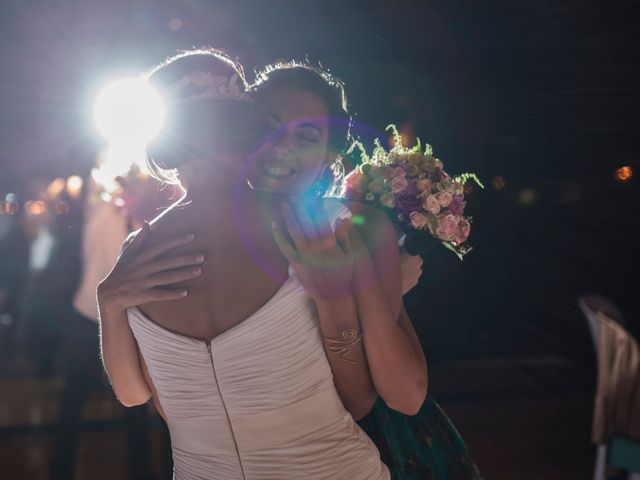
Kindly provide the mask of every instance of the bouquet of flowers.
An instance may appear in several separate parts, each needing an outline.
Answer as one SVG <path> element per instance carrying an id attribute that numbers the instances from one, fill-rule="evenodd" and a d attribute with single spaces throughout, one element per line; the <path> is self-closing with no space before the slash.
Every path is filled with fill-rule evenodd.
<path id="1" fill-rule="evenodd" d="M 419 140 L 414 147 L 403 147 L 402 138 L 394 124 L 386 127 L 393 132 L 394 146 L 388 152 L 376 138 L 373 151 L 370 156 L 361 142 L 354 142 L 347 153 L 360 149 L 362 163 L 343 179 L 339 195 L 343 199 L 359 201 L 375 205 L 388 213 L 396 227 L 407 236 L 405 244 L 411 243 L 410 253 L 421 253 L 435 241 L 440 242 L 461 259 L 473 249 L 467 244 L 472 218 L 465 215 L 464 187 L 467 180 L 474 180 L 481 188 L 485 188 L 476 175 L 469 172 L 452 178 L 444 171 L 442 162 L 434 157 L 431 145 L 427 144 L 423 150 Z"/>

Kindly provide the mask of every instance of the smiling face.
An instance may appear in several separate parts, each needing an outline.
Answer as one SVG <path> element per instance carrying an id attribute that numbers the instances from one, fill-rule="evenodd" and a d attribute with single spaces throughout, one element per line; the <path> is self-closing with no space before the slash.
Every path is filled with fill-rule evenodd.
<path id="1" fill-rule="evenodd" d="M 285 87 L 273 91 L 259 100 L 258 109 L 266 125 L 268 132 L 261 145 L 250 158 L 248 177 L 248 181 L 252 189 L 283 194 L 300 194 L 307 190 L 325 168 L 327 168 L 334 156 L 329 147 L 329 122 L 328 111 L 322 100 L 312 93 Z"/>

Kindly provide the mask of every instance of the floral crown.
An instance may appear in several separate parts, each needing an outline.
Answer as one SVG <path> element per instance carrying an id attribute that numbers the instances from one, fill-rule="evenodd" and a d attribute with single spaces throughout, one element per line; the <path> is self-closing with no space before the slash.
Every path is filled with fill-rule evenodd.
<path id="1" fill-rule="evenodd" d="M 173 102 L 178 105 L 199 103 L 214 100 L 225 100 L 248 101 L 251 99 L 249 95 L 245 90 L 238 74 L 235 74 L 230 77 L 220 75 L 216 75 L 206 72 L 197 72 L 185 76 L 170 87 L 171 96 L 177 99 Z M 192 91 L 188 95 L 183 94 L 188 90 Z"/>

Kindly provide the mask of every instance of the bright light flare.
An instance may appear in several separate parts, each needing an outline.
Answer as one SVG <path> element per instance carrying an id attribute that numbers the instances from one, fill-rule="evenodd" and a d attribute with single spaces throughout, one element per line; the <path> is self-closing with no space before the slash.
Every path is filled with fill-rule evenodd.
<path id="1" fill-rule="evenodd" d="M 124 78 L 113 82 L 105 86 L 99 94 L 96 101 L 94 112 L 94 117 L 98 130 L 110 144 L 144 146 L 158 135 L 164 123 L 166 108 L 160 95 L 146 80 L 139 78 Z"/>

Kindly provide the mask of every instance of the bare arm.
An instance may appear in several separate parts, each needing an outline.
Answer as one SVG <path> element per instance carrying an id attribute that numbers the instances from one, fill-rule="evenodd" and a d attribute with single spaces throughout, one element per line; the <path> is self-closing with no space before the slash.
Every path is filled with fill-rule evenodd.
<path id="1" fill-rule="evenodd" d="M 108 311 L 99 304 L 100 322 L 101 354 L 104 366 L 116 396 L 123 405 L 129 407 L 146 403 L 151 396 L 151 390 L 139 365 L 139 356 L 135 339 L 129 327 L 125 311 Z"/>
<path id="2" fill-rule="evenodd" d="M 314 302 L 318 314 L 320 329 L 328 359 L 333 372 L 336 388 L 346 408 L 354 418 L 361 418 L 369 411 L 377 395 L 371 381 L 360 333 L 356 304 L 351 288 L 352 262 L 344 244 L 347 240 L 347 222 L 337 226 L 334 233 L 319 204 L 313 220 L 300 201 L 290 205 L 284 203 L 282 211 L 285 229 L 274 223 L 274 238 L 296 272 L 300 281 Z"/>
<path id="3" fill-rule="evenodd" d="M 384 240 L 375 251 L 382 266 L 378 275 L 368 250 L 349 222 L 337 221 L 334 235 L 325 216 L 317 210 L 313 221 L 303 207 L 296 205 L 282 211 L 292 243 L 276 228 L 274 234 L 282 251 L 296 271 L 303 285 L 313 299 L 319 314 L 320 327 L 326 352 L 333 371 L 336 388 L 345 406 L 355 418 L 360 418 L 369 412 L 379 393 L 392 408 L 405 413 L 414 413 L 421 407 L 426 393 L 426 367 L 415 352 L 405 332 L 398 324 L 401 306 L 399 261 L 395 237 L 391 228 L 391 244 L 384 236 L 389 234 L 389 230 L 380 230 L 379 225 L 388 226 L 370 221 L 379 231 L 371 232 L 371 237 Z M 375 357 L 370 359 L 371 351 Z"/>
<path id="4" fill-rule="evenodd" d="M 353 209 L 365 218 L 364 224 L 359 233 L 352 230 L 350 246 L 355 253 L 354 290 L 369 368 L 375 389 L 390 407 L 403 413 L 415 414 L 423 403 L 427 393 L 428 375 L 426 360 L 419 341 L 402 303 L 401 294 L 403 288 L 395 233 L 387 217 L 377 210 L 360 205 Z"/>
<path id="5" fill-rule="evenodd" d="M 169 257 L 160 257 L 166 252 L 180 245 L 190 242 L 192 238 L 180 237 L 165 241 L 149 248 L 142 247 L 150 232 L 149 227 L 146 223 L 140 233 L 130 238 L 130 243 L 126 242 L 122 252 L 111 272 L 99 285 L 97 291 L 101 333 L 101 350 L 103 363 L 116 396 L 123 405 L 130 406 L 140 405 L 147 402 L 153 393 L 153 388 L 145 377 L 136 341 L 127 321 L 126 308 L 154 301 L 165 301 L 184 297 L 185 292 L 181 290 L 170 290 L 161 287 L 191 278 L 196 274 L 193 265 L 201 262 L 194 254 Z"/>

